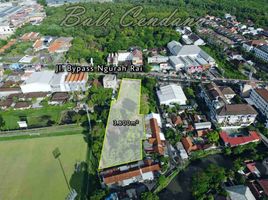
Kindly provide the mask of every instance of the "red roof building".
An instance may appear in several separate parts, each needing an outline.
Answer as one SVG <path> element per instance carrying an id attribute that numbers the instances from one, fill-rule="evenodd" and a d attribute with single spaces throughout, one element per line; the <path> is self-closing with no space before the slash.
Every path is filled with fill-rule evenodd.
<path id="1" fill-rule="evenodd" d="M 220 136 L 226 146 L 235 147 L 235 146 L 244 145 L 253 142 L 257 142 L 261 139 L 259 135 L 256 131 L 250 131 L 249 130 L 248 135 L 236 134 L 228 134 L 227 132 L 223 131 L 220 134 Z"/>
<path id="2" fill-rule="evenodd" d="M 160 155 L 164 155 L 164 145 L 162 141 L 161 142 L 160 133 L 160 129 L 158 125 L 157 120 L 155 118 L 151 118 L 153 119 L 150 119 L 150 125 L 152 133 L 152 138 L 149 139 L 150 144 L 151 143 L 153 143 L 154 146 L 153 147 L 155 152 L 159 153 Z"/>
<path id="3" fill-rule="evenodd" d="M 153 164 L 155 165 L 150 165 L 139 168 L 132 170 L 127 171 L 118 173 L 119 174 L 112 174 L 104 177 L 103 180 L 105 184 L 109 185 L 118 183 L 125 180 L 140 176 L 145 173 L 150 172 L 156 172 L 160 171 L 160 167 L 159 164 Z"/>
<path id="4" fill-rule="evenodd" d="M 190 153 L 192 151 L 198 150 L 198 146 L 194 144 L 193 143 L 191 138 L 189 137 L 183 137 L 181 140 L 182 143 L 187 153 Z"/>

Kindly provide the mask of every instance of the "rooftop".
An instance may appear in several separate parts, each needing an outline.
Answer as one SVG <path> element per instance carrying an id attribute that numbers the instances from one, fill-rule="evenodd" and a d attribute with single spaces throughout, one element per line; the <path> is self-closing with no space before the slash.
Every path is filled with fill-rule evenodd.
<path id="1" fill-rule="evenodd" d="M 88 77 L 86 72 L 81 72 L 76 74 L 68 73 L 68 74 L 65 79 L 65 82 L 74 82 L 83 81 L 87 81 Z"/>
<path id="2" fill-rule="evenodd" d="M 231 200 L 255 200 L 255 198 L 250 190 L 247 186 L 241 185 L 234 185 L 236 186 L 226 187 L 226 190 L 229 194 Z"/>
<path id="3" fill-rule="evenodd" d="M 260 138 L 259 134 L 255 131 L 249 131 L 247 135 L 245 134 L 236 134 L 238 133 L 232 134 L 228 133 L 224 131 L 221 131 L 220 136 L 224 143 L 230 145 L 231 147 L 241 145 L 246 144 L 250 142 L 255 142 L 260 140 Z"/>
<path id="4" fill-rule="evenodd" d="M 38 83 L 45 84 L 49 84 L 54 74 L 54 71 L 43 71 L 41 72 L 36 72 L 32 73 L 32 75 L 23 83 L 26 84 Z"/>
<path id="5" fill-rule="evenodd" d="M 164 102 L 165 101 L 174 99 L 179 100 L 182 102 L 186 102 L 187 100 L 187 99 L 181 87 L 181 86 L 176 85 L 174 84 L 173 84 L 165 86 L 159 88 L 161 89 L 157 92 L 160 102 Z"/>
<path id="6" fill-rule="evenodd" d="M 257 95 L 260 95 L 263 99 L 264 100 L 267 102 L 268 102 L 268 90 L 263 88 L 259 88 L 257 89 L 254 90 L 259 94 Z"/>
<path id="7" fill-rule="evenodd" d="M 223 108 L 218 109 L 218 115 L 224 116 L 227 115 L 255 115 L 259 114 L 257 112 L 251 105 L 247 104 L 227 104 L 222 107 Z"/>
<path id="8" fill-rule="evenodd" d="M 128 179 L 141 175 L 144 173 L 151 172 L 159 171 L 160 169 L 160 168 L 159 164 L 155 164 L 153 165 L 147 166 L 137 169 L 120 173 L 120 174 L 113 175 L 108 177 L 104 177 L 104 183 L 107 184 L 111 184 L 115 183 Z"/>

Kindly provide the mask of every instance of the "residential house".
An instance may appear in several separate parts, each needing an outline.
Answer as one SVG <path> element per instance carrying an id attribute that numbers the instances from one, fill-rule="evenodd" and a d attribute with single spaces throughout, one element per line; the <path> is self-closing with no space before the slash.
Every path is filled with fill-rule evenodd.
<path id="1" fill-rule="evenodd" d="M 30 33 L 25 33 L 24 35 L 20 37 L 20 40 L 25 41 L 36 41 L 39 37 L 39 33 L 35 32 L 28 32 Z"/>
<path id="2" fill-rule="evenodd" d="M 184 148 L 188 154 L 192 151 L 194 151 L 198 150 L 198 146 L 197 145 L 193 143 L 192 138 L 188 136 L 189 137 L 184 137 L 181 139 L 182 145 L 183 143 Z"/>
<path id="3" fill-rule="evenodd" d="M 189 35 L 184 35 L 182 36 L 182 40 L 184 44 L 188 45 L 192 44 L 198 46 L 205 45 L 205 43 L 203 39 L 202 39 L 197 35 L 193 33 Z"/>
<path id="4" fill-rule="evenodd" d="M 62 53 L 67 52 L 72 45 L 71 42 L 74 39 L 71 37 L 61 37 L 59 38 L 58 38 L 52 42 L 48 48 L 49 53 Z"/>
<path id="5" fill-rule="evenodd" d="M 29 102 L 17 102 L 14 106 L 14 110 L 21 110 L 30 109 L 31 107 L 31 103 Z"/>
<path id="6" fill-rule="evenodd" d="M 116 89 L 117 85 L 117 80 L 116 75 L 108 74 L 110 75 L 105 75 L 103 78 L 103 87 L 106 88 Z"/>
<path id="7" fill-rule="evenodd" d="M 57 92 L 53 93 L 49 102 L 49 104 L 53 105 L 57 105 L 65 103 L 69 100 L 69 94 L 66 92 Z"/>
<path id="8" fill-rule="evenodd" d="M 143 60 L 142 51 L 138 49 L 134 49 L 133 51 L 120 51 L 116 53 L 109 53 L 108 57 L 107 58 L 107 64 L 110 65 L 117 66 L 121 64 L 128 65 L 140 66 L 143 65 Z"/>
<path id="9" fill-rule="evenodd" d="M 163 133 L 161 132 L 161 128 L 162 124 L 161 123 L 161 119 L 159 114 L 152 113 L 148 115 L 147 115 L 145 119 L 146 121 L 145 126 L 146 130 L 146 139 L 147 139 L 144 143 L 144 150 L 148 153 L 153 153 L 151 152 L 157 153 L 160 155 L 165 155 L 166 148 L 165 141 L 165 137 Z"/>
<path id="10" fill-rule="evenodd" d="M 11 107 L 13 103 L 12 99 L 8 99 L 4 100 L 0 100 L 0 108 L 3 110 L 5 110 Z"/>
<path id="11" fill-rule="evenodd" d="M 47 36 L 37 39 L 33 45 L 33 47 L 35 51 L 39 51 L 45 49 L 47 49 L 52 41 L 54 39 L 50 36 Z"/>

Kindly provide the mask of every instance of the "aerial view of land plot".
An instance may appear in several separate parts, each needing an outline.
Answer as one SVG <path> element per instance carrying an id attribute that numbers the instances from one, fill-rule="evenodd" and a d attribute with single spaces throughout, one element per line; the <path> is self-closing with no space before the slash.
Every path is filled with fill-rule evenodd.
<path id="1" fill-rule="evenodd" d="M 141 81 L 137 79 L 123 79 L 121 85 L 119 93 L 118 99 L 111 104 L 110 113 L 106 129 L 106 135 L 104 141 L 100 163 L 99 168 L 102 169 L 107 168 L 125 163 L 136 161 L 142 159 L 142 141 L 144 134 L 144 125 L 143 116 L 139 114 L 140 110 L 140 95 Z"/>
<path id="2" fill-rule="evenodd" d="M 74 172 L 74 166 L 76 162 L 84 161 L 86 157 L 86 144 L 81 134 L 74 135 L 53 137 L 30 139 L 21 140 L 3 141 L 0 142 L 0 178 L 1 182 L 0 189 L 0 199 L 19 199 L 23 200 L 36 199 L 42 200 L 53 199 L 65 199 L 69 192 L 59 163 L 53 156 L 52 151 L 58 147 L 61 153 L 60 157 L 67 179 L 72 187 L 72 175 Z"/>

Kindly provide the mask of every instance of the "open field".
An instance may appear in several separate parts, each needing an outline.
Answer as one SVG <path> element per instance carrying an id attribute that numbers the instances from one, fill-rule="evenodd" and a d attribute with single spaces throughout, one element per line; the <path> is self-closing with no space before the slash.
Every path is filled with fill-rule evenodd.
<path id="1" fill-rule="evenodd" d="M 55 123 L 59 123 L 61 117 L 61 113 L 66 110 L 68 110 L 68 104 L 65 105 L 61 106 L 46 106 L 42 108 L 38 109 L 18 110 L 10 110 L 2 112 L 1 113 L 2 116 L 5 122 L 5 126 L 1 129 L 5 130 L 14 129 L 18 129 L 19 127 L 17 123 L 15 122 L 20 121 L 21 116 L 22 117 L 26 117 L 28 122 L 28 126 L 47 126 L 43 123 L 47 121 L 47 117 L 50 116 L 50 120 L 54 122 Z"/>
<path id="2" fill-rule="evenodd" d="M 4 141 L 0 141 L 0 178 L 1 182 L 0 187 L 0 199 L 11 200 L 19 199 L 24 200 L 39 199 L 37 200 L 58 199 L 64 199 L 68 193 L 68 190 L 58 161 L 54 159 L 52 152 L 57 146 L 61 152 L 61 160 L 66 173 L 67 178 L 69 181 L 74 171 L 74 164 L 78 161 L 83 161 L 86 157 L 86 144 L 82 135 L 78 135 L 73 135 L 41 138 L 20 140 Z"/>
<path id="3" fill-rule="evenodd" d="M 0 141 L 7 140 L 24 139 L 29 138 L 46 137 L 61 136 L 66 135 L 83 134 L 83 129 L 82 127 L 77 125 L 78 124 L 70 124 L 66 125 L 52 126 L 43 128 L 25 129 L 9 131 L 0 131 Z"/>

